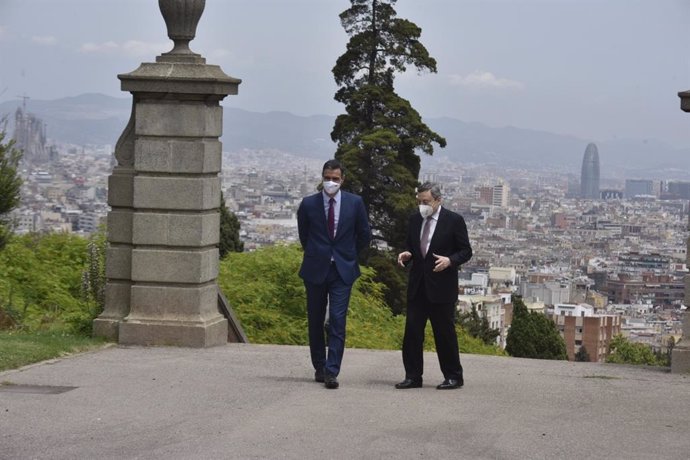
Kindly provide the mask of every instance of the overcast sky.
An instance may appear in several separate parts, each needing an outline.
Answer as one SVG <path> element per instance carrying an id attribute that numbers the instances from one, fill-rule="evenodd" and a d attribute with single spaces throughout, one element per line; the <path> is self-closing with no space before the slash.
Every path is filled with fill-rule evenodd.
<path id="1" fill-rule="evenodd" d="M 422 28 L 421 41 L 438 61 L 438 73 L 419 75 L 412 70 L 396 79 L 396 89 L 425 117 L 445 116 L 497 126 L 513 126 L 573 135 L 594 141 L 622 138 L 662 140 L 679 147 L 690 147 L 690 114 L 681 113 L 677 92 L 690 90 L 690 0 L 399 0 L 396 6 L 398 16 L 412 21 Z M 25 94 L 33 99 L 51 99 L 93 92 L 119 97 L 131 97 L 120 91 L 117 74 L 126 73 L 172 48 L 156 0 L 0 0 L 0 102 Z M 351 4 L 348 0 L 208 0 L 191 48 L 231 76 L 243 79 L 238 96 L 229 96 L 222 105 L 262 112 L 281 110 L 301 115 L 338 114 L 344 109 L 332 99 L 336 90 L 331 71 L 337 57 L 344 51 L 347 39 L 337 15 Z"/>

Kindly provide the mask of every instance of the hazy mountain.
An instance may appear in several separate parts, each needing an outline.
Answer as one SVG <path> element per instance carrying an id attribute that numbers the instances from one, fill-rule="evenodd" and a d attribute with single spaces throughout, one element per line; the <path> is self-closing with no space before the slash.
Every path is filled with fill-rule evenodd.
<path id="1" fill-rule="evenodd" d="M 256 113 L 230 107 L 224 107 L 223 132 L 222 142 L 224 151 L 235 151 L 245 149 L 276 149 L 308 157 L 327 158 L 335 152 L 335 145 L 330 138 L 330 134 L 334 121 L 334 117 L 323 115 L 304 117 L 285 112 Z"/>
<path id="2" fill-rule="evenodd" d="M 621 140 L 600 142 L 546 132 L 512 127 L 497 128 L 474 122 L 465 122 L 450 118 L 427 118 L 429 126 L 447 139 L 449 145 L 444 149 L 437 149 L 435 156 L 459 162 L 478 163 L 491 163 L 532 168 L 545 167 L 558 167 L 578 172 L 586 146 L 590 141 L 597 144 L 600 156 L 602 176 L 672 177 L 676 174 L 690 174 L 690 149 L 677 149 L 657 140 Z M 305 156 L 326 159 L 336 150 L 329 136 L 335 120 L 333 116 L 319 115 L 304 117 L 285 112 L 258 113 L 224 106 L 223 143 L 225 151 L 236 151 L 244 149 L 274 149 Z M 79 96 L 46 101 L 30 99 L 27 103 L 28 110 L 46 122 L 48 137 L 57 142 L 79 144 L 115 144 L 127 121 L 131 110 L 131 98 L 115 98 L 98 94 L 84 94 Z M 0 116 L 7 115 L 11 130 L 15 112 L 21 100 L 0 103 Z"/>

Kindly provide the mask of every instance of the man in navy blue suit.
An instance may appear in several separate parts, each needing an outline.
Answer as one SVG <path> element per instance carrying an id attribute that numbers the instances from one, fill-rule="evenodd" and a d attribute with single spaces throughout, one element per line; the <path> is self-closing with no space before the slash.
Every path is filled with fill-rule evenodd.
<path id="1" fill-rule="evenodd" d="M 315 371 L 315 381 L 324 383 L 326 388 L 332 389 L 339 388 L 338 380 L 345 344 L 346 319 L 352 285 L 360 274 L 358 253 L 370 244 L 371 236 L 366 209 L 362 199 L 357 195 L 340 190 L 345 178 L 342 166 L 337 160 L 328 160 L 322 168 L 323 191 L 303 198 L 297 212 L 299 238 L 305 253 L 299 274 L 305 284 L 307 300 L 308 330 L 311 358 Z M 327 345 L 324 335 L 326 308 L 329 312 Z"/>
<path id="2" fill-rule="evenodd" d="M 472 251 L 465 222 L 462 216 L 441 206 L 442 198 L 438 184 L 426 182 L 417 189 L 419 212 L 412 215 L 409 220 L 406 250 L 397 255 L 400 267 L 412 263 L 409 276 L 406 323 L 402 351 L 406 379 L 395 385 L 399 390 L 422 387 L 424 333 L 427 321 L 431 321 L 439 364 L 445 380 L 436 387 L 441 390 L 461 388 L 464 382 L 455 327 L 456 306 L 458 294 L 458 268 L 472 257 Z"/>

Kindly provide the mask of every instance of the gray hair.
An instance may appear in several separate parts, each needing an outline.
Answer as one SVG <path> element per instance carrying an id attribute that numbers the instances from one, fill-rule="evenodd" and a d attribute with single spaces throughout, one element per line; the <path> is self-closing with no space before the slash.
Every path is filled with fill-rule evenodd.
<path id="1" fill-rule="evenodd" d="M 441 191 L 440 187 L 437 183 L 431 182 L 424 182 L 421 186 L 417 188 L 417 193 L 426 192 L 424 191 L 429 191 L 434 199 L 437 200 L 441 198 Z"/>

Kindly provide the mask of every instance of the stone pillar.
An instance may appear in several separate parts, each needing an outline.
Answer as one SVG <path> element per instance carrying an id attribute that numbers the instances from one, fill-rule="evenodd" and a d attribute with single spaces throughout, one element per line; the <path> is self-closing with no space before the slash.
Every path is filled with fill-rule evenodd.
<path id="1" fill-rule="evenodd" d="M 672 373 L 690 373 L 690 312 L 686 308 L 683 318 L 683 329 L 681 341 L 674 347 L 671 357 L 671 369 Z M 681 100 L 681 111 L 690 112 L 690 91 L 687 91 L 678 93 Z M 686 307 L 690 307 L 690 275 L 685 275 L 684 303 Z M 690 267 L 690 235 L 687 240 L 686 265 Z M 690 215 L 688 229 L 690 232 Z"/>
<path id="2" fill-rule="evenodd" d="M 94 333 L 125 344 L 204 347 L 227 343 L 228 322 L 218 309 L 218 257 L 221 153 L 222 109 L 219 103 L 227 94 L 236 94 L 240 80 L 228 76 L 218 66 L 207 65 L 204 58 L 190 50 L 188 44 L 195 34 L 196 26 L 204 7 L 204 0 L 158 0 L 171 38 L 175 44 L 172 50 L 157 57 L 155 63 L 144 63 L 132 73 L 118 75 L 122 89 L 133 94 L 132 115 L 116 147 L 115 155 L 118 163 L 109 179 L 108 249 L 106 259 L 106 305 L 104 311 L 94 322 Z"/>
<path id="3" fill-rule="evenodd" d="M 107 217 L 107 235 L 108 245 L 106 251 L 106 267 L 105 306 L 104 310 L 100 316 L 93 321 L 93 335 L 117 342 L 120 323 L 130 311 L 130 294 L 132 285 L 131 274 L 132 248 L 133 182 L 135 173 L 134 166 L 134 105 L 129 121 L 116 145 L 115 156 L 117 163 L 108 179 L 108 205 L 112 208 Z"/>

